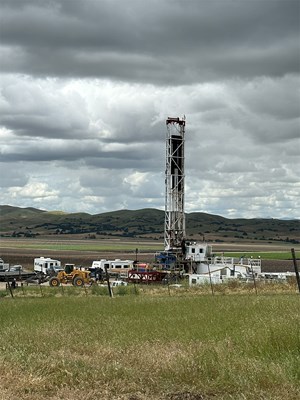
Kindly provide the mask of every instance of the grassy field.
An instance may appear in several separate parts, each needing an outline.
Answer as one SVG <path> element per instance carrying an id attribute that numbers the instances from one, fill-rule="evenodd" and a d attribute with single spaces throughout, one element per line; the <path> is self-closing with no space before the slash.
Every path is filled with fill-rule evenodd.
<path id="1" fill-rule="evenodd" d="M 267 251 L 269 252 L 261 251 L 250 251 L 246 252 L 233 252 L 235 253 L 229 252 L 225 254 L 225 255 L 229 257 L 239 257 L 243 256 L 245 258 L 259 258 L 267 260 L 292 260 L 292 256 L 291 251 Z M 295 254 L 298 259 L 300 256 L 300 252 L 295 250 Z"/>
<path id="2" fill-rule="evenodd" d="M 1 238 L 0 243 L 0 251 L 4 251 L 8 249 L 19 251 L 26 250 L 39 251 L 54 251 L 59 253 L 63 251 L 74 252 L 125 252 L 134 253 L 137 248 L 139 252 L 152 252 L 153 254 L 157 251 L 163 251 L 163 241 L 130 240 L 132 241 L 121 239 L 105 239 L 89 240 L 75 239 L 37 238 L 33 239 L 11 238 Z M 243 255 L 246 258 L 251 256 L 255 258 L 259 256 L 263 259 L 274 259 L 283 260 L 292 259 L 290 245 L 267 244 L 257 243 L 246 243 L 242 244 L 238 243 L 213 243 L 213 253 L 220 254 L 224 252 L 226 256 L 233 257 L 239 257 Z M 296 257 L 300 258 L 300 248 L 298 244 L 295 247 Z"/>
<path id="3" fill-rule="evenodd" d="M 0 399 L 13 400 L 75 399 L 96 400 L 120 399 L 133 400 L 203 400 L 207 399 L 240 400 L 297 400 L 300 395 L 300 296 L 295 292 L 254 296 L 253 292 L 226 296 L 221 294 L 213 296 L 204 293 L 184 291 L 184 295 L 168 295 L 167 289 L 158 291 L 141 289 L 139 295 L 117 296 L 112 299 L 106 296 L 86 296 L 83 289 L 80 296 L 61 295 L 56 291 L 56 296 L 41 296 L 39 292 L 33 297 L 0 298 L 1 339 L 0 344 Z"/>
<path id="4" fill-rule="evenodd" d="M 1 247 L 6 248 L 25 249 L 51 251 L 80 251 L 84 252 L 95 251 L 107 251 L 111 252 L 113 251 L 117 252 L 124 251 L 134 251 L 138 247 L 138 251 L 150 251 L 154 252 L 158 250 L 163 250 L 163 246 L 162 243 L 156 242 L 148 242 L 146 241 L 142 242 L 110 241 L 90 241 L 76 240 L 72 241 L 62 240 L 61 241 L 37 239 L 31 240 L 13 240 L 7 239 L 5 240 L 1 239 Z"/>

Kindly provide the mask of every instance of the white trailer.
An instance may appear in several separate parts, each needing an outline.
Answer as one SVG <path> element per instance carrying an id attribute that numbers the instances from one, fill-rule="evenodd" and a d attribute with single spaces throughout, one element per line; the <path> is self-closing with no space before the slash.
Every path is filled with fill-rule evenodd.
<path id="1" fill-rule="evenodd" d="M 88 269 L 97 277 L 97 275 L 102 274 L 107 270 L 110 276 L 116 276 L 122 279 L 127 279 L 128 275 L 128 271 L 134 269 L 134 261 L 132 260 L 119 260 L 121 259 L 109 260 L 104 259 L 97 261 L 93 261 L 92 265 L 93 266 Z"/>
<path id="2" fill-rule="evenodd" d="M 104 259 L 97 261 L 93 261 L 91 269 L 101 269 L 104 273 L 106 268 L 109 272 L 117 272 L 123 270 L 128 270 L 133 269 L 134 264 L 134 260 L 119 260 L 121 259 L 109 260 Z"/>
<path id="3" fill-rule="evenodd" d="M 4 263 L 3 259 L 1 257 L 0 259 L 0 272 L 4 272 L 9 270 L 9 263 Z"/>
<path id="4" fill-rule="evenodd" d="M 51 273 L 52 272 L 58 272 L 58 271 L 63 269 L 61 266 L 61 261 L 50 258 L 43 257 L 39 257 L 34 259 L 34 271 L 37 272 L 47 275 Z"/>

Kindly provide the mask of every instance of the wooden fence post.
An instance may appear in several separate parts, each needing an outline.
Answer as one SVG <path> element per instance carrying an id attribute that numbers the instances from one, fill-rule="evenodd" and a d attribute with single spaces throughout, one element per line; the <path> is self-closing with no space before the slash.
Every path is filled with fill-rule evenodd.
<path id="1" fill-rule="evenodd" d="M 212 280 L 210 267 L 209 262 L 209 260 L 207 264 L 208 266 L 209 277 L 211 290 L 212 295 L 214 295 L 214 291 L 213 284 Z"/>
<path id="2" fill-rule="evenodd" d="M 113 295 L 112 289 L 111 287 L 109 277 L 109 275 L 106 264 L 105 267 L 105 271 L 107 284 L 109 293 L 109 295 L 112 299 Z"/>
<path id="3" fill-rule="evenodd" d="M 7 277 L 6 278 L 7 286 L 10 292 L 12 298 L 14 298 L 13 292 L 11 286 Z"/>
<path id="4" fill-rule="evenodd" d="M 291 250 L 291 252 L 292 254 L 294 267 L 296 275 L 296 278 L 298 286 L 299 294 L 300 292 L 300 280 L 298 267 L 297 265 L 295 251 L 293 247 Z"/>
<path id="5" fill-rule="evenodd" d="M 256 296 L 257 294 L 257 288 L 255 276 L 251 260 L 250 263 L 252 274 L 254 285 Z"/>

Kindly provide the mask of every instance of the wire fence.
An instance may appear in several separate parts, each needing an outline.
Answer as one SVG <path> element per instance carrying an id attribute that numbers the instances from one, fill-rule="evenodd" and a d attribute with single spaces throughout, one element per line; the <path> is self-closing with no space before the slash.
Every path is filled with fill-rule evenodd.
<path id="1" fill-rule="evenodd" d="M 256 296 L 268 294 L 299 294 L 297 285 L 297 281 L 295 277 L 291 277 L 281 281 L 272 279 L 256 280 L 245 282 L 235 279 L 220 283 L 207 282 L 195 285 L 189 285 L 187 281 L 181 283 L 149 284 L 137 284 L 133 283 L 120 286 L 111 286 L 110 291 L 108 285 L 96 283 L 79 287 L 72 286 L 72 284 L 64 284 L 57 287 L 50 287 L 48 283 L 27 284 L 24 282 L 7 282 L 0 290 L 0 298 L 9 297 L 13 299 L 23 297 L 65 297 L 70 296 L 91 297 L 108 296 L 112 297 L 129 296 L 186 296 L 195 296 L 208 295 L 212 296 L 229 295 L 251 295 Z"/>

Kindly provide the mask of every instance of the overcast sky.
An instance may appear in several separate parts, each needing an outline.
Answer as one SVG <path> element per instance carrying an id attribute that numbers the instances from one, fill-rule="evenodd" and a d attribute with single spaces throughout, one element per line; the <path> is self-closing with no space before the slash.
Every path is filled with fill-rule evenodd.
<path id="1" fill-rule="evenodd" d="M 300 81 L 300 0 L 30 0 L 0 0 L 0 204 L 73 212 L 87 212 L 93 214 L 122 209 L 164 208 L 164 188 L 166 117 L 186 117 L 185 170 L 185 212 L 200 211 L 231 218 L 246 217 L 300 218 Z"/>

